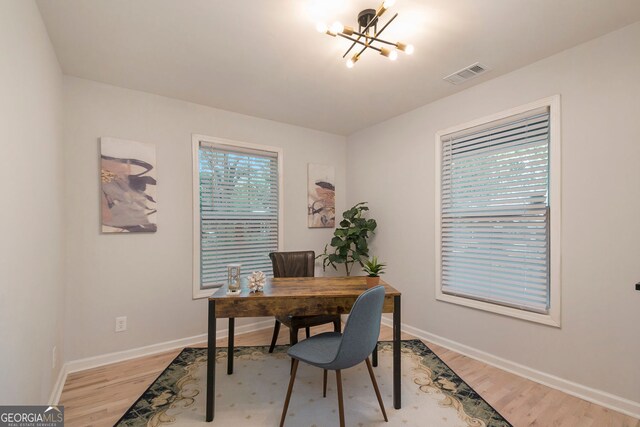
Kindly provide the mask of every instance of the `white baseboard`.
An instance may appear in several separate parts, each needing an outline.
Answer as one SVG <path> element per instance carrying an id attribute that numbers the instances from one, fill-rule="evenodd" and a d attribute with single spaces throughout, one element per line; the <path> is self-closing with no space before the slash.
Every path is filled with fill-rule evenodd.
<path id="1" fill-rule="evenodd" d="M 141 357 L 148 356 L 192 345 L 203 343 L 207 342 L 207 333 L 194 336 L 150 345 L 122 351 L 116 352 L 70 361 L 65 363 L 62 368 L 52 391 L 50 398 L 50 404 L 58 404 L 68 374 Z M 272 327 L 274 323 L 273 318 L 235 327 L 235 335 L 239 335 L 267 328 Z M 216 338 L 226 338 L 228 335 L 228 329 L 217 331 Z"/>
<path id="2" fill-rule="evenodd" d="M 406 324 L 402 324 L 401 330 L 418 338 L 422 339 L 503 370 L 585 400 L 622 413 L 640 419 L 640 402 L 635 402 L 625 398 L 564 379 L 520 364 L 434 334 L 425 331 Z M 382 324 L 391 327 L 393 322 L 390 318 L 382 317 Z"/>
<path id="3" fill-rule="evenodd" d="M 141 347 L 80 359 L 70 361 L 66 363 L 67 371 L 69 374 L 123 361 L 156 354 L 204 342 L 207 340 L 206 334 L 202 334 L 186 338 L 159 343 Z"/>
<path id="4" fill-rule="evenodd" d="M 49 400 L 49 405 L 57 405 L 59 401 L 68 373 L 66 363 L 61 368 L 55 383 L 52 389 Z"/>

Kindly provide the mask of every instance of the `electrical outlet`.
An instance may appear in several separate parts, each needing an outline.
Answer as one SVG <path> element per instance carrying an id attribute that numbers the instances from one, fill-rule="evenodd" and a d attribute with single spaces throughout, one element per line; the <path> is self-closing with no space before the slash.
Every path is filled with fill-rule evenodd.
<path id="1" fill-rule="evenodd" d="M 57 366 L 57 346 L 53 346 L 52 351 L 52 369 L 55 369 Z"/>
<path id="2" fill-rule="evenodd" d="M 122 316 L 120 317 L 116 317 L 115 322 L 115 332 L 122 332 L 127 330 L 127 318 L 126 316 Z"/>

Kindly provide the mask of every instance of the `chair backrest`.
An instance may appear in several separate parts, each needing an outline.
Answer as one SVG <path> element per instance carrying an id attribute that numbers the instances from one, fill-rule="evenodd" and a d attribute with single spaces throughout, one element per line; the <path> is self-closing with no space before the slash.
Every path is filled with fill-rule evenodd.
<path id="1" fill-rule="evenodd" d="M 272 264 L 274 277 L 314 277 L 315 271 L 315 251 L 296 251 L 294 252 L 273 252 L 269 254 Z"/>
<path id="2" fill-rule="evenodd" d="M 350 313 L 336 357 L 330 369 L 346 369 L 360 363 L 373 352 L 378 340 L 380 329 L 381 316 L 384 302 L 385 291 L 384 286 L 377 286 L 366 291 L 359 296 L 355 302 Z"/>

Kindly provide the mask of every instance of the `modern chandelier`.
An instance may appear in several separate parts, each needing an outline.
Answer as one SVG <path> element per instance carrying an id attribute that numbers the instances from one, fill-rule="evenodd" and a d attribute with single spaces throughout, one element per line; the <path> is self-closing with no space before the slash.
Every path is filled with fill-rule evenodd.
<path id="1" fill-rule="evenodd" d="M 337 21 L 329 27 L 324 23 L 318 23 L 316 27 L 319 32 L 324 33 L 333 37 L 339 36 L 353 42 L 344 54 L 344 59 L 353 49 L 357 45 L 363 46 L 359 52 L 355 53 L 347 60 L 346 66 L 351 69 L 359 59 L 362 54 L 368 49 L 374 50 L 390 60 L 395 61 L 398 57 L 398 50 L 410 55 L 415 51 L 413 45 L 400 42 L 390 42 L 380 38 L 380 35 L 398 15 L 396 12 L 378 31 L 378 25 L 381 17 L 395 2 L 395 0 L 386 0 L 376 9 L 365 9 L 358 14 L 358 31 Z M 378 46 L 373 44 L 378 42 Z"/>

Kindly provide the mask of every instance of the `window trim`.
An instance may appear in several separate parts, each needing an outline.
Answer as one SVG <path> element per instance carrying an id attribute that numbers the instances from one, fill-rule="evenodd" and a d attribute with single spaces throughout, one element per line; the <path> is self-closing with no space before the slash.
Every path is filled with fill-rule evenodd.
<path id="1" fill-rule="evenodd" d="M 192 134 L 192 164 L 193 170 L 192 191 L 193 221 L 193 239 L 192 243 L 193 251 L 193 273 L 192 275 L 193 299 L 209 298 L 218 288 L 208 289 L 200 289 L 200 193 L 199 148 L 201 142 L 224 145 L 234 148 L 241 148 L 272 152 L 277 154 L 278 164 L 278 183 L 279 187 L 278 202 L 278 250 L 281 251 L 283 247 L 284 237 L 284 197 L 283 164 L 283 149 L 279 147 L 243 142 L 197 134 Z"/>
<path id="2" fill-rule="evenodd" d="M 560 109 L 560 95 L 555 95 L 528 104 L 513 108 L 475 120 L 438 131 L 435 135 L 435 286 L 436 300 L 460 305 L 546 325 L 557 327 L 561 327 L 561 200 L 561 132 Z M 549 252 L 550 285 L 549 294 L 550 307 L 548 314 L 536 313 L 496 304 L 443 293 L 441 286 L 441 264 L 442 260 L 441 243 L 441 189 L 442 137 L 449 134 L 503 119 L 541 107 L 549 107 L 550 127 L 549 133 L 550 177 L 549 195 L 550 213 L 550 239 Z"/>

